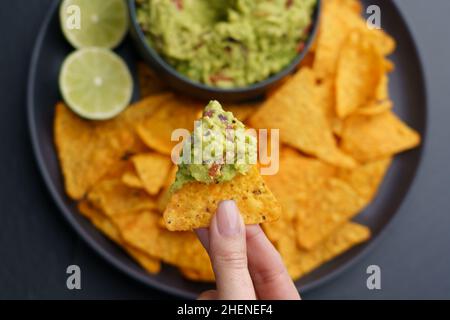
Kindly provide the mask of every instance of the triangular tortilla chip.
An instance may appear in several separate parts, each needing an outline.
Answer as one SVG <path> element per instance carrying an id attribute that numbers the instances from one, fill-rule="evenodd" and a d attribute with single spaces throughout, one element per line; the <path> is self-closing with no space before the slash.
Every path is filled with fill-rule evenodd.
<path id="1" fill-rule="evenodd" d="M 323 6 L 320 21 L 320 27 L 316 42 L 314 69 L 320 78 L 324 79 L 330 76 L 335 75 L 340 52 L 347 37 L 351 31 L 356 30 L 363 33 L 365 37 L 373 43 L 383 55 L 389 55 L 395 50 L 396 44 L 394 39 L 380 29 L 368 29 L 366 20 L 362 17 L 358 6 L 354 6 L 354 1 L 328 0 L 323 2 Z"/>
<path id="2" fill-rule="evenodd" d="M 282 87 L 275 92 L 249 120 L 251 125 L 258 128 L 272 128 L 280 130 L 280 140 L 285 143 L 300 150 L 305 153 L 316 156 L 321 159 L 333 165 L 353 168 L 356 164 L 352 158 L 339 150 L 323 108 L 319 106 L 320 100 L 320 94 L 318 90 L 314 73 L 309 68 L 304 68 L 299 71 Z"/>
<path id="3" fill-rule="evenodd" d="M 191 132 L 194 126 L 194 121 L 199 117 L 202 105 L 200 103 L 184 97 L 177 96 L 173 96 L 160 105 L 157 111 L 137 125 L 136 128 L 139 135 L 144 142 L 148 147 L 170 157 L 173 148 L 179 141 L 171 141 L 171 137 L 174 130 L 179 129 L 186 129 Z"/>
<path id="4" fill-rule="evenodd" d="M 364 200 L 366 204 L 370 203 L 372 201 L 378 190 L 379 186 L 391 164 L 393 158 L 385 158 L 363 164 L 352 170 L 340 169 L 337 172 L 337 177 L 348 183 Z"/>
<path id="5" fill-rule="evenodd" d="M 137 212 L 141 210 L 150 210 L 156 208 L 156 201 L 148 195 L 146 191 L 126 186 L 120 178 L 104 179 L 97 183 L 88 194 L 87 198 L 94 206 L 103 211 L 105 215 L 112 216 L 126 213 Z"/>
<path id="6" fill-rule="evenodd" d="M 87 201 L 81 201 L 78 205 L 79 211 L 85 216 L 100 230 L 110 239 L 118 244 L 122 247 L 136 260 L 137 260 L 142 267 L 151 273 L 157 273 L 160 271 L 161 265 L 159 260 L 153 257 L 148 255 L 142 251 L 129 245 L 125 244 L 120 233 L 120 231 L 117 227 L 111 220 L 89 204 Z"/>
<path id="7" fill-rule="evenodd" d="M 306 190 L 313 188 L 311 186 L 316 184 L 318 179 L 323 178 L 331 178 L 334 174 L 336 169 L 329 165 L 314 158 L 304 156 L 295 150 L 288 147 L 283 147 L 280 154 L 279 171 L 274 175 L 268 175 L 263 177 L 268 186 L 282 206 L 284 214 L 290 217 L 294 217 L 297 213 L 298 209 L 298 195 Z"/>
<path id="8" fill-rule="evenodd" d="M 341 141 L 341 148 L 356 159 L 362 162 L 388 157 L 400 152 L 410 149 L 416 146 L 420 143 L 420 135 L 404 123 L 391 111 L 387 111 L 382 113 L 370 116 L 360 115 L 352 115 L 345 120 Z"/>
<path id="9" fill-rule="evenodd" d="M 167 178 L 170 169 L 172 164 L 170 158 L 156 153 L 143 153 L 132 157 L 131 161 L 132 161 L 136 170 L 137 174 L 142 182 L 145 189 L 150 195 L 156 195 L 162 187 Z"/>
<path id="10" fill-rule="evenodd" d="M 173 165 L 168 174 L 162 190 L 158 196 L 157 201 L 157 207 L 159 212 L 163 213 L 165 210 L 170 199 L 171 194 L 170 191 L 170 186 L 175 182 L 176 174 L 176 173 L 178 169 L 176 165 Z"/>
<path id="11" fill-rule="evenodd" d="M 159 258 L 163 261 L 170 264 L 204 273 L 208 272 L 212 272 L 210 260 L 204 248 L 196 236 L 193 232 L 171 232 L 159 226 L 160 215 L 156 213 L 148 211 L 144 211 L 136 215 L 135 219 L 131 220 L 120 216 L 115 217 L 114 221 L 118 226 L 126 243 L 140 249 L 147 254 Z"/>
<path id="12" fill-rule="evenodd" d="M 355 114 L 364 115 L 365 115 L 369 116 L 379 114 L 388 111 L 392 109 L 393 105 L 392 101 L 388 100 L 382 100 L 380 101 L 375 101 L 366 106 L 358 108 L 355 112 Z"/>
<path id="13" fill-rule="evenodd" d="M 125 185 L 132 188 L 143 189 L 144 189 L 144 185 L 142 181 L 137 175 L 134 169 L 123 173 L 121 180 Z"/>
<path id="14" fill-rule="evenodd" d="M 338 62 L 336 80 L 336 113 L 340 118 L 344 118 L 359 108 L 368 104 L 376 98 L 377 90 L 385 70 L 383 58 L 375 46 L 370 40 L 366 38 L 364 33 L 354 31 L 349 34 L 348 38 L 345 42 L 341 51 Z"/>
<path id="15" fill-rule="evenodd" d="M 298 195 L 297 214 L 294 218 L 297 232 L 297 242 L 302 248 L 311 249 L 318 245 L 343 223 L 359 213 L 365 204 L 364 199 L 359 196 L 353 188 L 343 181 L 335 178 L 317 178 L 315 185 L 310 185 L 308 189 Z"/>
<path id="16" fill-rule="evenodd" d="M 281 207 L 273 195 L 267 187 L 257 169 L 254 165 L 245 175 L 239 175 L 229 181 L 217 184 L 207 184 L 199 182 L 190 182 L 185 184 L 178 190 L 174 191 L 164 213 L 164 219 L 168 229 L 173 231 L 190 230 L 203 227 L 208 227 L 212 216 L 216 212 L 219 202 L 223 200 L 235 200 L 245 223 L 248 224 L 257 224 L 278 219 L 281 211 Z"/>
<path id="17" fill-rule="evenodd" d="M 275 244 L 286 266 L 291 277 L 295 280 L 308 273 L 347 250 L 356 245 L 367 240 L 370 236 L 370 231 L 367 227 L 351 222 L 347 222 L 337 229 L 326 239 L 313 249 L 309 251 L 298 247 L 295 241 L 296 231 L 292 226 L 291 221 L 286 220 L 273 223 L 275 224 L 283 224 L 283 226 L 277 228 L 282 232 Z M 267 224 L 264 228 L 272 228 L 272 224 Z"/>
<path id="18" fill-rule="evenodd" d="M 119 162 L 128 155 L 143 151 L 144 145 L 134 131 L 132 127 L 154 112 L 161 102 L 172 96 L 165 94 L 152 96 L 128 107 L 124 112 L 114 119 L 105 121 L 91 121 L 82 119 L 72 112 L 62 102 L 56 105 L 54 124 L 54 133 L 57 150 L 65 181 L 66 193 L 72 198 L 81 199 L 90 188 Z"/>

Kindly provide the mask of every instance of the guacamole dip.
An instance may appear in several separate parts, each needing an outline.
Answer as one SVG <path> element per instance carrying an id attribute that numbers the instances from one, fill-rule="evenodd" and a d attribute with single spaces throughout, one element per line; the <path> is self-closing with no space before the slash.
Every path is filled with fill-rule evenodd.
<path id="1" fill-rule="evenodd" d="M 158 51 L 161 56 L 177 70 L 192 80 L 213 86 L 226 88 L 243 87 L 263 80 L 280 71 L 290 63 L 304 46 L 304 42 L 308 36 L 314 8 L 317 0 L 137 0 L 137 18 L 150 44 Z"/>
<path id="2" fill-rule="evenodd" d="M 181 158 L 181 163 L 179 164 L 175 182 L 172 186 L 172 191 L 178 189 L 187 182 L 194 181 L 199 181 L 205 183 L 218 183 L 231 180 L 238 174 L 246 174 L 250 167 L 256 163 L 257 153 L 257 138 L 245 130 L 245 125 L 235 118 L 231 112 L 225 112 L 219 102 L 215 101 L 211 101 L 205 108 L 201 119 L 195 122 L 194 130 L 189 139 L 184 143 Z"/>

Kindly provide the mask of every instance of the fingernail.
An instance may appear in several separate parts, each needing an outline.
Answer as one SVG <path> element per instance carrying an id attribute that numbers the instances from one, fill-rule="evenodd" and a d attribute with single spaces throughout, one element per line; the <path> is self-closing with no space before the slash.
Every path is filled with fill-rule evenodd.
<path id="1" fill-rule="evenodd" d="M 216 218 L 218 230 L 220 234 L 227 237 L 234 236 L 240 233 L 241 226 L 240 225 L 240 221 L 239 212 L 235 201 L 230 200 L 220 201 L 217 211 Z"/>

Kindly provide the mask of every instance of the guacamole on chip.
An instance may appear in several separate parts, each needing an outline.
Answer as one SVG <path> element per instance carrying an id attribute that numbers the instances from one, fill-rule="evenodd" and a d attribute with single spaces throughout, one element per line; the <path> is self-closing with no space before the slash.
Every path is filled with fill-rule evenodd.
<path id="1" fill-rule="evenodd" d="M 245 128 L 244 124 L 234 117 L 231 112 L 225 112 L 219 102 L 215 101 L 211 101 L 204 109 L 202 118 L 195 122 L 194 130 L 189 139 L 184 142 L 181 158 L 181 163 L 179 164 L 175 182 L 172 186 L 172 190 L 176 190 L 183 186 L 186 182 L 197 181 L 208 184 L 213 183 L 218 183 L 231 180 L 238 174 L 246 174 L 252 165 L 256 164 L 257 156 L 257 142 L 256 137 L 250 134 Z"/>
<path id="2" fill-rule="evenodd" d="M 170 64 L 178 71 L 192 80 L 213 86 L 225 88 L 242 87 L 259 82 L 280 71 L 287 66 L 304 47 L 304 43 L 308 36 L 314 8 L 318 0 L 223 0 L 219 1 L 205 0 L 137 0 L 137 18 L 151 46 Z"/>

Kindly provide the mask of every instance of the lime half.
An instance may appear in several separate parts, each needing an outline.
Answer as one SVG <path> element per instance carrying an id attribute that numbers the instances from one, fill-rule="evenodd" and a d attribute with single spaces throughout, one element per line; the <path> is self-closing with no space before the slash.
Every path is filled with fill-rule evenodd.
<path id="1" fill-rule="evenodd" d="M 84 48 L 76 51 L 68 56 L 63 63 L 59 77 L 59 84 L 62 95 L 69 107 L 75 112 L 81 116 L 88 119 L 97 120 L 109 119 L 115 116 L 125 109 L 131 99 L 133 84 L 131 75 L 126 65 L 121 58 L 111 51 L 107 49 L 97 48 Z"/>
<path id="2" fill-rule="evenodd" d="M 125 35 L 128 25 L 127 8 L 124 0 L 64 0 L 60 7 L 60 21 L 63 32 L 67 40 L 76 48 L 93 47 L 114 48 L 121 42 Z"/>

